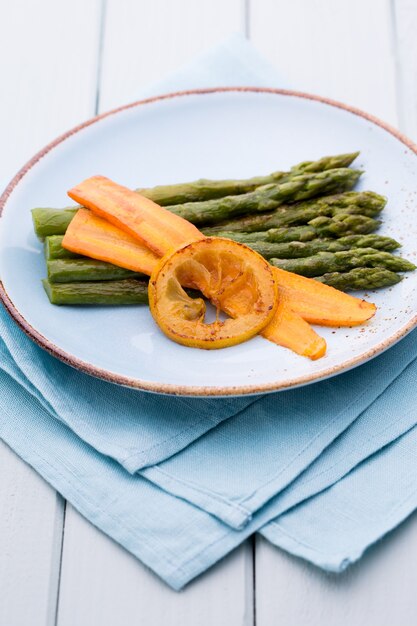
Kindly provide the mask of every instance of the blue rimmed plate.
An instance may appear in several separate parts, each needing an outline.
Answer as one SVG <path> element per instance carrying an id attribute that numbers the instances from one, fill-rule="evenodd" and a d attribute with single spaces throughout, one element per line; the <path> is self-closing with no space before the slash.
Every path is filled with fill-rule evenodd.
<path id="1" fill-rule="evenodd" d="M 259 337 L 238 346 L 216 351 L 206 351 L 183 347 L 168 340 L 156 327 L 146 307 L 59 307 L 50 305 L 41 285 L 45 270 L 42 246 L 33 233 L 30 210 L 34 206 L 64 207 L 70 204 L 65 191 L 84 178 L 100 173 L 130 187 L 149 186 L 200 178 L 246 177 L 286 168 L 297 162 L 330 154 L 361 150 L 357 165 L 366 170 L 358 188 L 375 190 L 389 197 L 381 233 L 392 235 L 403 243 L 402 254 L 413 261 L 417 256 L 416 148 L 406 139 L 379 121 L 343 105 L 308 95 L 276 90 L 231 88 L 174 94 L 139 102 L 98 117 L 74 129 L 45 148 L 20 171 L 1 198 L 0 243 L 0 296 L 11 314 L 30 337 L 57 357 L 90 374 L 121 384 L 161 393 L 208 396 L 237 395 L 278 390 L 309 383 L 337 374 L 364 362 L 387 348 L 416 326 L 417 320 L 417 273 L 410 273 L 399 285 L 365 295 L 379 306 L 375 318 L 363 327 L 348 329 L 318 329 L 328 342 L 327 356 L 313 363 Z"/>

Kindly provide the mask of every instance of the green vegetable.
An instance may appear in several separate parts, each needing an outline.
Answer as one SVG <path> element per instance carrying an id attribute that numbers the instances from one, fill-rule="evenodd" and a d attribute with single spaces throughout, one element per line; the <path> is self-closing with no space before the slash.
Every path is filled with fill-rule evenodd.
<path id="1" fill-rule="evenodd" d="M 345 194 L 338 194 L 291 205 L 282 205 L 274 211 L 259 215 L 252 215 L 231 221 L 221 222 L 218 225 L 201 229 L 205 234 L 210 235 L 219 234 L 223 232 L 243 232 L 264 231 L 274 228 L 280 228 L 294 224 L 308 224 L 317 229 L 317 234 L 311 233 L 315 236 L 336 236 L 358 232 L 369 232 L 377 227 L 379 223 L 371 220 L 371 216 L 375 216 L 383 209 L 386 199 L 371 192 L 350 192 Z M 56 209 L 38 208 L 32 210 L 33 221 L 36 235 L 42 239 L 49 236 L 63 236 L 77 209 Z"/>
<path id="2" fill-rule="evenodd" d="M 312 220 L 306 225 L 276 228 L 265 231 L 254 232 L 234 231 L 215 231 L 216 236 L 228 238 L 244 243 L 263 241 L 267 241 L 277 243 L 282 243 L 296 241 L 306 242 L 321 237 L 339 237 L 358 233 L 363 234 L 372 233 L 380 224 L 380 222 L 372 218 L 360 215 L 351 215 L 341 213 L 331 217 L 321 216 Z M 315 220 L 325 220 L 319 223 Z M 208 228 L 205 232 L 209 232 Z M 317 222 L 318 226 L 314 225 Z"/>
<path id="3" fill-rule="evenodd" d="M 304 162 L 292 167 L 289 172 L 275 172 L 269 175 L 240 180 L 215 180 L 201 179 L 193 182 L 160 186 L 151 188 L 137 189 L 138 192 L 162 206 L 181 204 L 201 201 L 246 193 L 264 185 L 287 182 L 296 176 L 305 173 L 319 172 L 331 169 L 348 167 L 360 153 L 353 153 L 324 157 L 316 161 Z"/>
<path id="4" fill-rule="evenodd" d="M 47 261 L 47 271 L 49 283 L 63 283 L 85 281 L 98 281 L 117 280 L 125 278 L 143 277 L 143 274 L 136 273 L 130 270 L 119 267 L 107 262 L 86 258 L 76 259 L 55 259 Z"/>
<path id="5" fill-rule="evenodd" d="M 287 182 L 260 187 L 251 192 L 235 196 L 228 196 L 211 200 L 174 205 L 167 207 L 170 211 L 196 225 L 216 223 L 250 213 L 257 213 L 269 211 L 285 203 L 303 200 L 327 193 L 344 191 L 353 187 L 362 173 L 362 171 L 345 168 L 339 168 L 316 173 L 309 173 L 296 176 Z"/>
<path id="6" fill-rule="evenodd" d="M 254 242 L 264 242 L 269 241 L 267 235 L 267 231 L 254 232 L 228 231 L 220 231 L 215 233 L 213 236 L 225 238 L 240 242 L 241 243 L 245 243 L 249 245 Z"/>
<path id="7" fill-rule="evenodd" d="M 63 235 L 54 235 L 46 237 L 44 242 L 45 256 L 46 260 L 61 259 L 65 259 L 86 258 L 78 254 L 65 249 L 62 246 Z"/>
<path id="8" fill-rule="evenodd" d="M 121 305 L 148 304 L 148 282 L 144 280 L 128 279 L 115 281 L 87 282 L 52 283 L 45 279 L 42 282 L 49 299 L 52 304 L 59 305 Z"/>
<path id="9" fill-rule="evenodd" d="M 219 222 L 216 226 L 203 228 L 202 232 L 207 235 L 214 235 L 218 232 L 231 231 L 256 232 L 289 226 L 306 224 L 317 218 L 324 216 L 332 218 L 349 215 L 359 215 L 373 218 L 381 212 L 387 202 L 385 198 L 373 192 L 352 192 L 317 198 L 295 204 L 283 205 L 272 211 L 259 215 L 251 215 L 237 219 Z M 315 222 L 312 226 L 320 227 L 321 222 Z"/>
<path id="10" fill-rule="evenodd" d="M 381 222 L 365 216 L 340 214 L 332 218 L 322 218 L 329 221 L 329 226 L 317 228 L 311 224 L 316 220 L 311 220 L 307 225 L 291 226 L 279 228 L 275 228 L 264 231 L 244 232 L 246 231 L 220 231 L 216 229 L 215 235 L 221 237 L 229 238 L 244 243 L 263 241 L 267 241 L 275 243 L 283 243 L 297 241 L 304 242 L 323 237 L 338 237 L 358 233 L 368 234 L 375 230 Z M 338 228 L 339 234 L 334 233 Z M 209 234 L 209 229 L 204 230 Z"/>
<path id="11" fill-rule="evenodd" d="M 32 217 L 36 235 L 41 239 L 51 235 L 63 235 L 76 212 L 77 208 L 54 209 L 48 208 L 36 208 L 32 210 Z"/>
<path id="12" fill-rule="evenodd" d="M 293 240 L 305 241 L 320 237 L 339 237 L 358 234 L 366 234 L 375 230 L 380 225 L 379 221 L 364 215 L 350 214 L 342 213 L 337 213 L 332 217 L 320 216 L 310 220 L 306 226 L 293 227 L 289 227 L 285 229 L 270 229 L 267 233 L 267 240 L 279 242 L 283 240 L 284 236 L 288 242 L 290 236 L 293 236 Z"/>
<path id="13" fill-rule="evenodd" d="M 136 189 L 140 194 L 163 206 L 204 200 L 249 192 L 263 185 L 280 182 L 287 182 L 303 173 L 312 173 L 341 168 L 347 168 L 359 154 L 358 152 L 325 157 L 315 161 L 303 162 L 291 168 L 290 172 L 275 172 L 269 175 L 240 180 L 209 180 L 203 179 L 189 183 L 185 183 L 148 188 Z M 36 235 L 41 239 L 51 235 L 63 235 L 79 206 L 75 206 L 66 209 L 36 208 L 31 211 Z"/>
<path id="14" fill-rule="evenodd" d="M 359 267 L 346 272 L 337 272 L 327 273 L 321 276 L 315 277 L 316 280 L 343 291 L 352 290 L 365 290 L 391 286 L 401 281 L 402 277 L 394 272 L 387 269 L 377 267 L 373 268 L 363 267 Z"/>
<path id="15" fill-rule="evenodd" d="M 372 249 L 374 248 L 357 248 L 351 250 L 336 252 L 330 252 L 324 251 L 308 257 L 293 259 L 282 259 L 274 258 L 270 259 L 270 263 L 275 266 L 285 270 L 309 277 L 319 276 L 331 272 L 345 271 L 359 267 L 379 267 L 390 270 L 394 272 L 403 271 L 412 271 L 417 267 L 407 260 L 393 255 L 388 252 Z"/>
<path id="16" fill-rule="evenodd" d="M 392 251 L 401 247 L 401 244 L 392 238 L 376 234 L 354 234 L 327 241 L 329 242 L 329 251 L 335 251 L 347 250 L 351 248 L 369 248 L 386 251 Z"/>
<path id="17" fill-rule="evenodd" d="M 315 230 L 316 236 L 323 237 L 340 237 L 345 235 L 360 234 L 366 234 L 371 232 L 377 228 L 381 222 L 369 216 L 360 214 L 344 212 L 352 209 L 354 207 L 344 207 L 334 212 L 332 217 L 321 215 L 309 221 L 309 226 Z"/>
<path id="18" fill-rule="evenodd" d="M 361 174 L 359 170 L 347 169 L 358 153 L 323 158 L 317 161 L 300 163 L 287 172 L 279 172 L 243 180 L 205 180 L 136 190 L 143 195 L 199 226 L 206 224 L 202 229 L 205 235 L 226 237 L 246 244 L 261 254 L 276 266 L 320 281 L 342 290 L 355 289 L 371 289 L 395 284 L 402 278 L 395 272 L 412 271 L 416 267 L 407 260 L 389 253 L 401 245 L 393 239 L 369 233 L 379 226 L 378 216 L 386 204 L 386 198 L 373 192 L 345 191 L 351 189 Z M 48 296 L 53 304 L 135 304 L 147 302 L 147 279 L 141 274 L 70 252 L 61 247 L 63 236 L 78 207 L 60 209 L 35 208 L 32 212 L 35 231 L 39 238 L 45 238 L 45 254 L 47 261 L 48 279 L 43 281 Z"/>
<path id="19" fill-rule="evenodd" d="M 289 259 L 301 257 L 308 257 L 323 251 L 334 252 L 349 250 L 355 248 L 372 248 L 376 250 L 382 250 L 389 251 L 398 248 L 400 244 L 391 238 L 372 234 L 370 235 L 352 235 L 337 239 L 315 239 L 308 242 L 303 242 L 297 241 L 282 243 L 273 243 L 265 241 L 245 242 L 236 237 L 236 240 L 247 245 L 267 259 L 275 257 L 282 259 Z"/>

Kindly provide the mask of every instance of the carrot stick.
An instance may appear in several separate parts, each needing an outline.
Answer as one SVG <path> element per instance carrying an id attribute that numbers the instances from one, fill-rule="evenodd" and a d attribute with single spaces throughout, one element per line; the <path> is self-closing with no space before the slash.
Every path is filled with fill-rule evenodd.
<path id="1" fill-rule="evenodd" d="M 193 225 L 186 220 L 174 214 L 141 195 L 102 176 L 93 176 L 71 189 L 68 194 L 71 198 L 137 239 L 160 256 L 183 245 L 204 238 L 203 234 Z"/>
<path id="2" fill-rule="evenodd" d="M 136 239 L 105 220 L 97 216 L 88 209 L 80 208 L 68 226 L 62 245 L 65 249 L 96 259 L 109 262 L 122 267 L 149 275 L 158 261 L 158 256 Z"/>

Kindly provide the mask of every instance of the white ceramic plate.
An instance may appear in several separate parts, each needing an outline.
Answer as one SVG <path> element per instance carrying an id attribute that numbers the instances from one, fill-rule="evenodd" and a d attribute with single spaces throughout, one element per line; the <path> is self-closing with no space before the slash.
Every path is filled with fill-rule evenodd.
<path id="1" fill-rule="evenodd" d="M 36 206 L 64 207 L 70 204 L 65 191 L 86 177 L 100 173 L 130 187 L 149 186 L 205 178 L 246 177 L 286 168 L 300 161 L 338 153 L 360 150 L 361 155 L 355 164 L 367 170 L 358 188 L 375 190 L 389 197 L 381 233 L 389 234 L 403 242 L 402 254 L 413 261 L 417 257 L 417 221 L 416 198 L 417 164 L 416 150 L 409 141 L 373 118 L 338 104 L 302 94 L 258 89 L 227 89 L 171 95 L 134 104 L 92 120 L 65 135 L 39 153 L 14 179 L 3 196 L 0 229 L 0 295 L 13 317 L 32 338 L 51 353 L 79 369 L 117 383 L 157 392 L 187 395 L 237 395 L 282 389 L 316 381 L 358 365 L 392 345 L 417 324 L 417 273 L 411 273 L 395 287 L 365 294 L 379 307 L 376 317 L 363 327 L 348 329 L 318 329 L 328 343 L 327 355 L 315 363 L 258 337 L 238 346 L 215 351 L 185 348 L 168 340 L 154 324 L 147 307 L 58 307 L 50 305 L 41 284 L 45 269 L 42 246 L 33 233 L 30 209 Z"/>

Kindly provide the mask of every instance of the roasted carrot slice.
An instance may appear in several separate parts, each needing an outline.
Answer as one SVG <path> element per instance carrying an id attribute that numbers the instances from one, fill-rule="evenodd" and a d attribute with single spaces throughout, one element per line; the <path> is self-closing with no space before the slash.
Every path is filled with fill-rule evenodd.
<path id="1" fill-rule="evenodd" d="M 92 258 L 109 262 L 124 268 L 150 275 L 158 260 L 158 256 L 148 248 L 131 236 L 107 221 L 99 217 L 87 209 L 81 208 L 77 212 L 68 227 L 62 243 L 63 247 L 73 252 L 87 256 Z"/>
<path id="2" fill-rule="evenodd" d="M 318 282 L 313 279 L 304 277 L 278 268 L 272 268 L 281 292 L 285 294 L 287 303 L 294 313 L 298 313 L 305 321 L 314 324 L 326 326 L 354 326 L 364 323 L 375 314 L 377 308 L 374 304 L 342 292 L 334 288 Z"/>
<path id="3" fill-rule="evenodd" d="M 161 256 L 184 245 L 204 238 L 204 236 L 194 225 L 134 191 L 120 185 L 103 176 L 93 176 L 71 189 L 68 194 L 71 198 L 137 239 L 157 254 Z"/>
<path id="4" fill-rule="evenodd" d="M 192 224 L 146 198 L 101 176 L 96 176 L 86 180 L 68 192 L 69 196 L 109 222 L 108 228 L 112 228 L 113 251 L 106 250 L 107 246 L 103 239 L 90 237 L 89 250 L 70 238 L 63 245 L 71 250 L 125 267 L 149 274 L 155 266 L 157 257 L 173 252 L 183 246 L 205 239 L 204 235 Z M 352 326 L 363 323 L 373 316 L 376 310 L 374 305 L 307 278 L 276 268 L 271 268 L 279 289 L 279 305 L 271 322 L 260 332 L 263 336 L 279 345 L 287 347 L 299 354 L 315 359 L 324 355 L 326 348 L 326 342 L 309 326 L 309 322 L 329 326 Z M 219 307 L 233 317 L 241 314 L 244 309 L 248 284 L 237 281 L 229 290 L 227 299 Z M 132 245 L 132 237 L 137 246 L 143 245 L 144 260 L 140 269 L 124 257 L 129 257 L 132 249 L 126 250 L 126 242 Z M 192 265 L 178 277 L 178 285 L 189 286 Z M 125 243 L 120 244 L 120 229 L 124 231 Z M 149 265 L 145 267 L 145 257 Z M 219 282 L 219 290 L 224 287 Z"/>
<path id="5" fill-rule="evenodd" d="M 263 337 L 279 345 L 290 349 L 299 355 L 308 357 L 313 360 L 323 357 L 326 351 L 326 341 L 320 336 L 315 331 L 302 317 L 291 309 L 284 295 L 279 288 L 278 293 L 278 306 L 272 320 L 266 328 L 260 333 Z"/>

